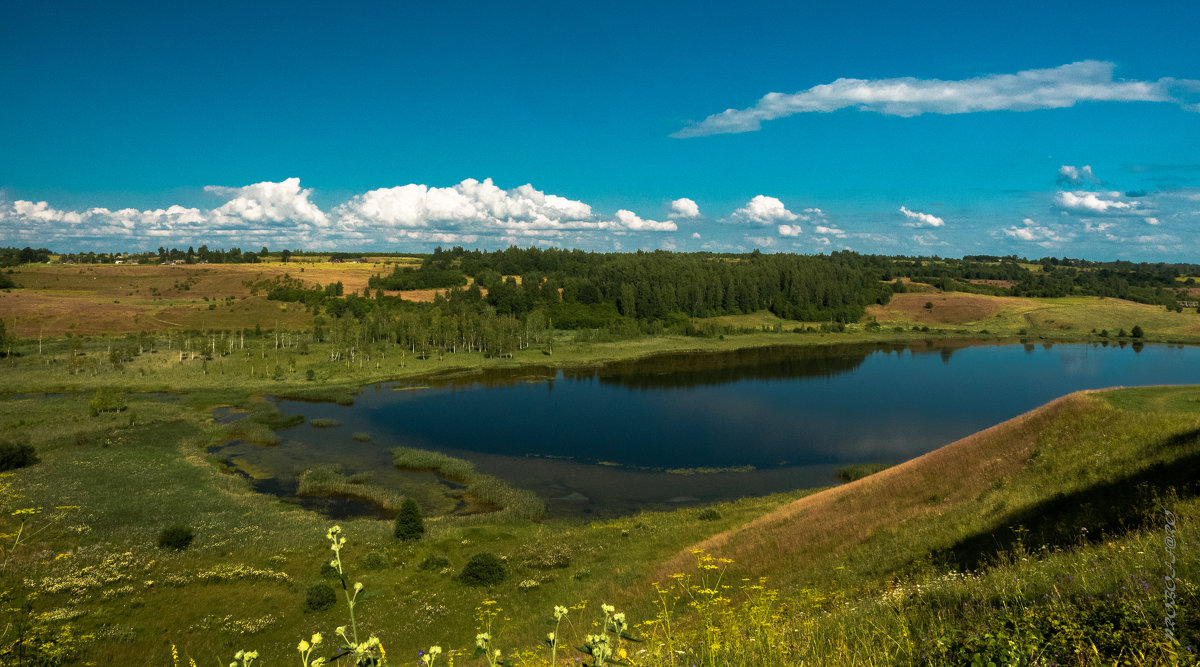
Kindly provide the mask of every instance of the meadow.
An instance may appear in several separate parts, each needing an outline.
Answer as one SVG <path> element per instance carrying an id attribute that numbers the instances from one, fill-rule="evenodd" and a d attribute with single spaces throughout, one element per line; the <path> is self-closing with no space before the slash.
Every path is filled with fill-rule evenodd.
<path id="1" fill-rule="evenodd" d="M 354 359 L 331 359 L 332 347 L 311 338 L 312 316 L 292 303 L 287 311 L 233 282 L 198 269 L 188 290 L 167 286 L 170 266 L 137 275 L 117 271 L 144 267 L 22 268 L 15 276 L 27 287 L 0 295 L 0 317 L 21 337 L 0 363 L 6 395 L 0 406 L 0 442 L 32 445 L 39 461 L 4 473 L 0 657 L 7 664 L 228 664 L 239 651 L 258 651 L 254 664 L 278 665 L 319 656 L 330 658 L 347 642 L 392 664 L 429 664 L 431 645 L 443 649 L 435 664 L 492 664 L 477 653 L 478 633 L 511 664 L 763 665 L 1018 664 L 1197 664 L 1198 466 L 1200 451 L 1200 388 L 1147 388 L 1076 394 L 900 465 L 840 486 L 600 521 L 535 520 L 517 511 L 467 517 L 426 515 L 420 540 L 398 540 L 388 519 L 358 518 L 339 522 L 346 544 L 331 552 L 327 518 L 259 493 L 207 455 L 207 447 L 237 437 L 270 446 L 283 417 L 261 396 L 270 393 L 349 402 L 364 383 L 499 366 L 591 364 L 676 351 L 886 340 L 1098 341 L 1139 325 L 1148 341 L 1198 342 L 1200 315 L 1106 298 L 1021 299 L 935 291 L 902 294 L 840 330 L 763 313 L 723 317 L 719 323 L 745 333 L 717 337 L 653 336 L 599 343 L 578 332 L 561 332 L 552 352 L 526 348 L 505 359 L 464 351 L 420 357 L 392 345 L 364 347 Z M 469 481 L 470 472 L 449 461 L 400 452 L 400 466 Z M 462 571 L 480 553 L 495 554 L 505 571 L 504 580 L 480 586 Z M 22 300 L 40 296 L 79 300 L 97 310 L 55 312 Z M 1174 558 L 1175 643 L 1166 636 L 1166 561 Z M 314 493 L 333 493 L 355 482 L 327 469 L 313 476 Z M 195 538 L 182 550 L 158 546 L 161 532 L 173 526 L 189 529 Z M 353 281 L 357 265 L 333 265 L 326 276 L 305 265 L 304 279 Z M 196 318 L 194 329 L 159 316 L 172 308 Z M 213 418 L 218 405 L 249 416 L 231 424 Z M 263 320 L 278 311 L 296 319 Z"/>

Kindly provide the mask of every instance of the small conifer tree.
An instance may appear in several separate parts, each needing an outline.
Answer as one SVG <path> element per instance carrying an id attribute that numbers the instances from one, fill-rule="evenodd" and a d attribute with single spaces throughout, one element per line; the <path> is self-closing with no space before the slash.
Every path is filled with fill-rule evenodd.
<path id="1" fill-rule="evenodd" d="M 394 523 L 394 534 L 396 538 L 405 541 L 419 540 L 425 530 L 420 510 L 416 502 L 411 498 L 406 498 L 402 504 Z"/>

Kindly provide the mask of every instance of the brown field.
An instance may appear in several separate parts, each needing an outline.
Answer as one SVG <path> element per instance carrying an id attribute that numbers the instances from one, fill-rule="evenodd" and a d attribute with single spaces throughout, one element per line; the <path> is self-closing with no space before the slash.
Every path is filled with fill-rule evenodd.
<path id="1" fill-rule="evenodd" d="M 996 315 L 1007 305 L 1017 305 L 1028 300 L 1006 297 L 998 297 L 960 293 L 934 293 L 907 293 L 895 295 L 886 306 L 873 305 L 867 308 L 867 315 L 881 321 L 910 321 L 931 324 L 961 324 L 985 320 Z M 926 302 L 934 304 L 932 309 L 925 309 Z"/>
<path id="2" fill-rule="evenodd" d="M 677 554 L 658 569 L 662 577 L 682 570 L 695 561 L 693 548 L 727 558 L 753 570 L 754 564 L 814 560 L 849 551 L 880 530 L 919 518 L 941 515 L 942 508 L 978 495 L 999 481 L 1009 478 L 1025 467 L 1043 429 L 1062 414 L 1085 410 L 1088 392 L 1078 392 L 1061 398 L 1029 412 L 914 459 L 862 479 L 796 500 L 747 524 L 716 535 Z M 753 571 L 742 576 L 755 576 Z"/>
<path id="3" fill-rule="evenodd" d="M 76 334 L 123 333 L 172 329 L 225 329 L 256 326 L 297 328 L 311 326 L 312 317 L 298 305 L 267 301 L 263 295 L 251 296 L 250 285 L 254 282 L 288 274 L 312 285 L 342 281 L 346 293 L 364 290 L 371 275 L 392 270 L 390 266 L 378 262 L 333 264 L 312 262 L 288 263 L 273 262 L 256 264 L 160 266 L 120 265 L 31 265 L 18 268 L 12 277 L 22 288 L 0 294 L 0 317 L 18 336 L 31 337 Z"/>

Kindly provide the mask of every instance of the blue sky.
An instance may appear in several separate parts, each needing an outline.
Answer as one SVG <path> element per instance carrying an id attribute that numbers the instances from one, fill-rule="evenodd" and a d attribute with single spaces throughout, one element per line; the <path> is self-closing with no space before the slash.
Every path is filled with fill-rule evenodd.
<path id="1" fill-rule="evenodd" d="M 1200 51 L 1194 45 L 1200 10 L 1183 2 L 1135 8 L 1127 3 L 750 3 L 461 3 L 420 6 L 392 3 L 54 3 L 6 2 L 0 11 L 0 244 L 115 251 L 178 246 L 427 250 L 438 244 L 487 248 L 546 245 L 592 249 L 765 250 L 813 253 L 842 249 L 894 254 L 1002 254 L 1200 261 Z"/>

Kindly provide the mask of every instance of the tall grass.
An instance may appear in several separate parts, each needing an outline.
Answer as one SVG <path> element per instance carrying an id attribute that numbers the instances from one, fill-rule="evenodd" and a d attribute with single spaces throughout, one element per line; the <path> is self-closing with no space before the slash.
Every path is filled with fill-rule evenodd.
<path id="1" fill-rule="evenodd" d="M 478 472 L 471 462 L 438 452 L 409 447 L 397 447 L 392 450 L 394 466 L 402 470 L 425 471 L 433 472 L 448 480 L 466 486 L 465 493 L 487 507 L 494 508 L 493 518 L 508 518 L 539 521 L 545 516 L 545 502 L 532 491 L 516 488 L 494 476 Z M 472 517 L 456 517 L 458 521 L 468 520 L 477 521 L 489 515 L 476 515 Z"/>

